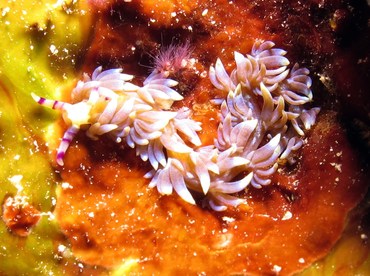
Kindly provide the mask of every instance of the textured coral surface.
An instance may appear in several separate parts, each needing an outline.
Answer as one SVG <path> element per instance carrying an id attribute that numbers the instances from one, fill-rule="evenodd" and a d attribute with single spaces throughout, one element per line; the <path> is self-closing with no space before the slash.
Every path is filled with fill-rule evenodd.
<path id="1" fill-rule="evenodd" d="M 80 134 L 67 153 L 61 175 L 66 184 L 59 189 L 56 210 L 58 222 L 71 243 L 73 252 L 80 260 L 88 264 L 107 267 L 126 266 L 130 271 L 161 272 L 214 273 L 290 274 L 301 270 L 328 253 L 340 236 L 345 225 L 347 213 L 361 200 L 367 188 L 366 170 L 344 127 L 343 118 L 350 122 L 354 119 L 367 123 L 366 109 L 368 105 L 362 76 L 367 74 L 365 69 L 357 75 L 352 70 L 358 60 L 367 58 L 363 43 L 357 43 L 364 23 L 360 3 L 353 7 L 338 1 L 308 1 L 303 4 L 295 1 L 279 1 L 275 2 L 257 1 L 248 2 L 240 1 L 148 1 L 125 3 L 89 1 L 94 6 L 97 19 L 83 65 L 83 71 L 90 72 L 99 65 L 109 68 L 122 66 L 126 72 L 144 78 L 152 56 L 157 54 L 161 44 L 169 45 L 172 40 L 184 42 L 188 39 L 194 48 L 192 56 L 196 59 L 194 67 L 178 74 L 179 90 L 186 98 L 181 104 L 193 109 L 195 119 L 202 122 L 203 129 L 200 135 L 203 143 L 213 143 L 217 127 L 217 112 L 209 101 L 221 95 L 204 76 L 218 56 L 229 70 L 234 52 L 248 53 L 256 38 L 273 40 L 279 47 L 287 49 L 290 60 L 302 63 L 314 74 L 315 107 L 320 104 L 322 111 L 301 152 L 301 159 L 294 165 L 289 165 L 275 174 L 271 185 L 260 190 L 249 188 L 246 195 L 248 204 L 219 213 L 183 202 L 175 195 L 160 197 L 156 190 L 147 189 L 148 181 L 142 177 L 150 168 L 135 155 L 133 150 L 120 148 L 108 139 L 92 142 Z M 348 109 L 338 112 L 347 96 L 350 100 Z M 345 28 L 345 22 L 351 22 L 354 31 L 350 34 Z M 359 49 L 357 53 L 348 53 L 348 47 Z"/>
<path id="2" fill-rule="evenodd" d="M 305 267 L 313 261 L 327 253 L 341 233 L 347 211 L 354 206 L 362 194 L 365 181 L 360 173 L 352 173 L 359 170 L 356 159 L 332 113 L 323 115 L 303 151 L 300 168 L 293 172 L 283 172 L 276 176 L 276 184 L 261 190 L 249 190 L 248 207 L 221 213 L 216 213 L 183 202 L 175 196 L 159 197 L 156 191 L 148 189 L 140 165 L 132 163 L 133 156 L 109 147 L 103 142 L 98 142 L 90 148 L 81 145 L 72 147 L 67 157 L 65 170 L 61 177 L 72 186 L 62 190 L 59 196 L 56 213 L 62 228 L 71 241 L 74 254 L 86 263 L 107 266 L 119 265 L 122 259 L 138 259 L 140 264 L 134 270 L 177 272 L 196 272 L 203 271 L 213 274 L 220 270 L 226 273 L 247 271 L 255 273 L 272 273 L 275 265 L 281 267 L 285 273 L 290 273 Z M 177 261 L 171 261 L 175 254 Z"/>
<path id="3" fill-rule="evenodd" d="M 299 275 L 368 275 L 370 270 L 369 244 L 370 228 L 370 195 L 365 195 L 369 184 L 369 101 L 368 97 L 369 63 L 369 7 L 365 0 L 188 1 L 72 0 L 0 1 L 0 196 L 1 208 L 0 233 L 0 275 L 116 275 L 143 274 L 207 274 L 285 275 L 301 271 Z M 162 197 L 159 190 L 147 188 L 151 180 L 143 177 L 157 163 L 145 162 L 125 142 L 118 144 L 107 135 L 101 135 L 107 128 L 82 126 L 63 159 L 64 151 L 57 159 L 62 166 L 55 162 L 56 150 L 67 127 L 59 113 L 45 109 L 34 102 L 31 95 L 41 95 L 36 101 L 54 106 L 44 98 L 61 100 L 54 107 L 83 98 L 87 89 L 74 94 L 71 90 L 96 69 L 123 68 L 124 73 L 135 75 L 129 88 L 140 86 L 154 68 L 158 71 L 168 71 L 169 77 L 179 83 L 162 81 L 181 94 L 184 99 L 173 93 L 176 101 L 160 101 L 162 106 L 176 112 L 189 108 L 195 121 L 202 123 L 202 130 L 198 132 L 202 146 L 214 145 L 220 123 L 227 126 L 227 109 L 214 103 L 226 98 L 227 92 L 220 86 L 229 85 L 245 73 L 240 69 L 229 82 L 228 76 L 235 67 L 235 55 L 241 65 L 257 40 L 273 41 L 277 48 L 287 50 L 286 58 L 290 61 L 289 70 L 297 63 L 311 71 L 313 100 L 303 108 L 320 107 L 321 111 L 311 129 L 305 128 L 304 145 L 290 156 L 298 162 L 280 158 L 277 172 L 250 183 L 245 192 L 231 193 L 239 199 L 245 199 L 247 204 L 229 204 L 227 211 L 215 212 L 204 199 L 204 190 L 193 193 L 196 205 L 189 204 L 174 192 Z M 311 100 L 312 94 L 303 87 L 299 97 L 285 93 L 285 100 Z M 282 128 L 261 120 L 274 129 L 259 142 L 266 143 Z M 176 147 L 168 143 L 167 157 L 176 158 Z M 107 106 L 104 97 L 100 97 L 97 114 Z M 255 97 L 253 104 L 263 108 L 265 99 Z M 236 176 L 235 180 L 247 178 L 253 168 Z M 77 129 L 73 129 L 64 142 L 65 147 Z M 310 79 L 304 75 L 300 80 L 308 86 Z M 83 110 L 72 113 L 78 121 Z M 226 68 L 227 75 L 221 69 L 219 59 Z M 259 183 L 268 185 L 257 190 Z M 148 95 L 140 91 L 148 103 Z M 215 185 L 228 186 L 227 181 Z M 225 144 L 217 146 L 221 152 Z"/>

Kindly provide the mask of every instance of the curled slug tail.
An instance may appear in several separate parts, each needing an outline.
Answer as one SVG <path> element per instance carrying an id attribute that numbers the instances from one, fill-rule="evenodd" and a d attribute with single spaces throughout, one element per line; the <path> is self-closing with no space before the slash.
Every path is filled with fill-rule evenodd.
<path id="1" fill-rule="evenodd" d="M 35 102 L 40 103 L 38 104 L 43 104 L 40 102 L 41 98 L 42 97 L 40 97 L 34 93 L 32 92 L 31 91 L 31 95 Z"/>
<path id="2" fill-rule="evenodd" d="M 75 137 L 79 129 L 79 128 L 75 126 L 71 126 L 64 134 L 64 135 L 60 144 L 57 151 L 57 156 L 56 161 L 58 165 L 63 166 L 64 164 L 64 157 L 67 150 L 74 137 Z"/>
<path id="3" fill-rule="evenodd" d="M 47 99 L 39 96 L 33 93 L 31 93 L 32 98 L 39 104 L 45 106 L 49 108 L 58 110 L 62 110 L 65 104 L 65 103 L 60 101 Z"/>

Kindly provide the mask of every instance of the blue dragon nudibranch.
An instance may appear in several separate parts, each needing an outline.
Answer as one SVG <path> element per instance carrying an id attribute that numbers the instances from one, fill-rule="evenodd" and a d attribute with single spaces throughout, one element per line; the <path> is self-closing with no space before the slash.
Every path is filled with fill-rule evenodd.
<path id="1" fill-rule="evenodd" d="M 202 126 L 191 118 L 192 112 L 187 108 L 171 110 L 173 103 L 184 99 L 175 89 L 177 82 L 169 78 L 166 72 L 155 70 L 145 79 L 141 87 L 130 82 L 134 76 L 122 73 L 122 69 L 112 69 L 104 71 L 99 66 L 90 77 L 85 74 L 72 91 L 72 103 L 68 103 L 45 99 L 32 94 L 35 101 L 42 105 L 62 111 L 65 122 L 70 126 L 64 135 L 57 152 L 57 163 L 63 166 L 63 158 L 71 142 L 79 129 L 83 128 L 91 139 L 95 139 L 104 134 L 111 136 L 117 142 L 122 142 L 135 149 L 138 156 L 151 164 L 152 170 L 144 176 L 151 179 L 149 186 L 157 189 L 160 194 L 167 195 L 172 194 L 173 190 L 184 200 L 192 204 L 196 204 L 191 191 L 195 191 L 204 195 L 205 200 L 211 208 L 217 211 L 223 211 L 229 206 L 237 206 L 247 201 L 235 195 L 250 185 L 256 188 L 260 188 L 271 183 L 270 177 L 275 173 L 281 160 L 289 160 L 294 152 L 302 146 L 305 133 L 315 122 L 319 108 L 304 109 L 304 105 L 312 100 L 311 81 L 308 68 L 301 68 L 296 64 L 289 70 L 289 60 L 285 57 L 286 51 L 274 47 L 274 42 L 257 40 L 248 56 L 235 52 L 235 68 L 229 75 L 219 59 L 210 67 L 209 76 L 211 82 L 216 88 L 225 92 L 225 99 L 215 99 L 214 103 L 220 105 L 220 121 L 214 146 L 203 146 L 197 134 Z"/>

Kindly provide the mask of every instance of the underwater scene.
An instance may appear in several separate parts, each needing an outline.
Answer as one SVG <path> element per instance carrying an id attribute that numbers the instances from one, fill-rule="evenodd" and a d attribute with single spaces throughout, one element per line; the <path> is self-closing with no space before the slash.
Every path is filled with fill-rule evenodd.
<path id="1" fill-rule="evenodd" d="M 370 9 L 366 1 L 311 0 L 307 1 L 219 0 L 208 1 L 74 0 L 10 0 L 0 2 L 0 215 L 0 275 L 348 275 L 370 275 L 370 197 L 368 192 L 370 171 L 370 103 L 368 96 L 370 34 L 368 24 Z"/>

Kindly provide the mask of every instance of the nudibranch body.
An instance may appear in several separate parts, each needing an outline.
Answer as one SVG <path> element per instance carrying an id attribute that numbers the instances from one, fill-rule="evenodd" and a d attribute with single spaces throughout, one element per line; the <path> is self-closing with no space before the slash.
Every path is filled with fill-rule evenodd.
<path id="1" fill-rule="evenodd" d="M 285 57 L 286 51 L 274 47 L 274 43 L 267 41 L 256 41 L 249 56 L 234 52 L 236 68 L 228 75 L 221 61 L 217 60 L 214 67 L 210 66 L 209 75 L 210 81 L 216 88 L 225 92 L 225 98 L 215 99 L 213 103 L 220 105 L 220 121 L 214 145 L 203 146 L 197 134 L 202 126 L 191 118 L 191 110 L 187 108 L 171 110 L 173 103 L 184 99 L 174 88 L 178 82 L 169 78 L 167 73 L 156 70 L 143 82 L 143 86 L 137 86 L 130 82 L 134 76 L 122 73 L 122 69 L 111 69 L 103 72 L 100 66 L 94 71 L 91 77 L 85 74 L 83 78 L 72 91 L 72 103 L 65 103 L 33 96 L 38 103 L 62 111 L 64 120 L 70 127 L 65 133 L 57 153 L 57 163 L 63 166 L 63 157 L 78 130 L 83 128 L 91 139 L 95 139 L 104 134 L 111 136 L 116 142 L 122 142 L 134 149 L 141 159 L 150 163 L 153 169 L 144 176 L 151 179 L 149 186 L 157 189 L 161 195 L 168 195 L 174 191 L 184 200 L 192 204 L 196 204 L 191 191 L 195 191 L 204 194 L 205 202 L 215 211 L 223 211 L 229 206 L 237 206 L 246 200 L 235 196 L 249 185 L 260 188 L 271 183 L 270 177 L 277 171 L 279 160 L 292 159 L 292 153 L 302 146 L 305 133 L 315 122 L 319 108 L 304 109 L 304 105 L 312 100 L 311 81 L 308 70 L 295 65 L 289 70 L 289 60 Z"/>

